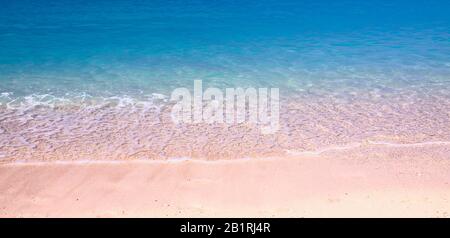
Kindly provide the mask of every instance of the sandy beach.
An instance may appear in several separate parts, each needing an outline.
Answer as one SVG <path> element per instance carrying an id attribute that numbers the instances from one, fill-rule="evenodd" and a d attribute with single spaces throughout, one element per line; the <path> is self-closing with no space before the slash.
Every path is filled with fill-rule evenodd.
<path id="1" fill-rule="evenodd" d="M 450 161 L 436 152 L 441 151 L 445 156 L 449 146 L 440 144 L 385 146 L 376 145 L 353 148 L 332 149 L 314 154 L 299 154 L 281 158 L 274 158 L 204 161 L 199 160 L 131 161 L 81 161 L 5 163 L 0 165 L 0 217 L 242 217 L 450 217 Z"/>

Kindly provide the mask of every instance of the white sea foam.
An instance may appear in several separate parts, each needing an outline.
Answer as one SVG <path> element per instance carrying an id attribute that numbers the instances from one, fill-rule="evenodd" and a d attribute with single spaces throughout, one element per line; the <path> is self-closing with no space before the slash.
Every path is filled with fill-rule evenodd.
<path id="1" fill-rule="evenodd" d="M 119 96 L 101 97 L 97 96 L 97 97 L 84 93 L 74 95 L 58 96 L 47 94 L 33 94 L 25 96 L 13 97 L 13 93 L 9 93 L 5 92 L 0 94 L 0 106 L 4 106 L 5 109 L 10 110 L 29 110 L 35 108 L 41 107 L 53 109 L 76 108 L 83 109 L 87 109 L 91 108 L 96 109 L 104 107 L 131 108 L 140 108 L 144 109 L 155 108 L 160 104 L 167 101 L 167 96 L 160 94 L 145 95 L 140 97 L 134 97 L 126 95 Z"/>

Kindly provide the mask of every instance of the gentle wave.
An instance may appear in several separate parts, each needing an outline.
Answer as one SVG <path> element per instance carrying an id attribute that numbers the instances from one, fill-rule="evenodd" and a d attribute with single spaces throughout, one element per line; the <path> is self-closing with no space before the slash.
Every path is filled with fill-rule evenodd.
<path id="1" fill-rule="evenodd" d="M 71 95 L 67 95 L 64 97 L 57 96 L 50 94 L 34 94 L 18 97 L 14 97 L 14 94 L 9 92 L 0 93 L 0 109 L 3 108 L 7 110 L 28 110 L 39 107 L 54 109 L 71 108 L 76 108 L 87 109 L 91 108 L 96 109 L 104 107 L 129 108 L 153 108 L 159 104 L 167 102 L 168 100 L 167 96 L 155 93 L 138 97 L 134 97 L 126 95 L 106 97 L 92 96 L 86 93 Z"/>

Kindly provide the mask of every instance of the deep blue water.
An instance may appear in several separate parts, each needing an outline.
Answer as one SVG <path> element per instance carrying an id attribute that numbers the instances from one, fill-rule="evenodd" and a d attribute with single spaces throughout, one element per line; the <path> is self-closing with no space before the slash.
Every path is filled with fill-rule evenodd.
<path id="1" fill-rule="evenodd" d="M 169 94 L 172 89 L 181 86 L 192 86 L 192 79 L 203 79 L 207 86 L 280 87 L 281 92 L 298 93 L 309 93 L 317 95 L 357 93 L 363 91 L 382 93 L 414 88 L 418 89 L 436 87 L 446 91 L 450 80 L 450 1 L 438 0 L 383 1 L 379 0 L 357 1 L 342 0 L 338 1 L 315 0 L 204 1 L 70 0 L 1 0 L 0 17 L 0 104 L 32 95 L 50 95 L 69 98 L 74 95 L 86 94 L 99 97 L 124 96 L 139 97 L 153 93 Z"/>

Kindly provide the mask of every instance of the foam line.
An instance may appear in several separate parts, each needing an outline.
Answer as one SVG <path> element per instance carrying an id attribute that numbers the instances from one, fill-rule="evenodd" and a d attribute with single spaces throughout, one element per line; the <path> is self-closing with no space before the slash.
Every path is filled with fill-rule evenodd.
<path id="1" fill-rule="evenodd" d="M 318 150 L 306 151 L 302 151 L 288 150 L 287 153 L 291 155 L 318 155 L 322 154 L 326 152 L 335 151 L 342 151 L 359 148 L 367 145 L 371 145 L 389 147 L 399 147 L 403 148 L 416 147 L 431 146 L 435 146 L 450 145 L 450 141 L 432 141 L 428 142 L 410 143 L 396 143 L 380 141 L 370 141 L 370 140 L 364 143 L 354 143 L 347 145 L 341 146 L 337 146 L 329 147 Z"/>

